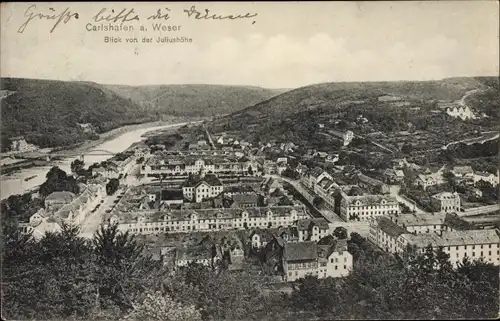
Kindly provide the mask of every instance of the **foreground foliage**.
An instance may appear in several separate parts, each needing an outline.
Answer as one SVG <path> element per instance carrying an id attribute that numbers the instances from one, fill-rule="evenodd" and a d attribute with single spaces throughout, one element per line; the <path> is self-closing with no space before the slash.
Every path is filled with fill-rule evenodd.
<path id="1" fill-rule="evenodd" d="M 2 313 L 6 319 L 78 320 L 88 319 L 103 320 L 302 320 L 361 318 L 413 319 L 452 318 L 492 318 L 498 311 L 498 267 L 479 261 L 465 261 L 456 268 L 452 267 L 444 251 L 427 248 L 423 254 L 410 249 L 400 257 L 393 257 L 375 248 L 363 238 L 353 232 L 348 248 L 355 260 L 353 273 L 344 279 L 321 279 L 308 277 L 295 283 L 290 294 L 264 290 L 259 279 L 244 271 L 214 270 L 194 264 L 171 275 L 163 265 L 146 256 L 142 245 L 131 234 L 119 232 L 116 225 L 100 229 L 92 241 L 80 238 L 78 228 L 65 225 L 60 233 L 48 233 L 39 241 L 18 232 L 13 223 L 4 226 Z"/>

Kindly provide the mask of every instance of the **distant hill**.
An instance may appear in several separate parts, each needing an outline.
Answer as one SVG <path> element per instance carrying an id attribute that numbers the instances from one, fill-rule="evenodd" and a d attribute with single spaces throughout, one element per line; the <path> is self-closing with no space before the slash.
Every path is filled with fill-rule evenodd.
<path id="1" fill-rule="evenodd" d="M 316 123 L 333 121 L 338 118 L 354 120 L 359 115 L 364 115 L 374 122 L 383 122 L 383 116 L 387 121 L 375 130 L 395 129 L 406 126 L 409 118 L 397 113 L 404 113 L 412 107 L 421 108 L 426 111 L 423 116 L 429 115 L 430 110 L 436 109 L 438 101 L 457 101 L 469 91 L 480 88 L 482 92 L 492 92 L 498 88 L 498 78 L 492 77 L 481 77 L 479 78 L 450 78 L 434 81 L 365 82 L 325 83 L 312 85 L 291 90 L 212 122 L 210 125 L 214 131 L 241 131 L 246 138 L 258 141 L 261 136 L 271 136 L 282 139 L 286 136 L 294 137 L 298 135 L 307 136 Z M 381 96 L 394 97 L 399 102 L 384 101 L 378 100 Z M 286 128 L 297 129 L 301 133 L 292 133 Z M 395 103 L 401 103 L 400 107 L 395 107 Z M 474 105 L 481 109 L 480 105 Z"/>
<path id="2" fill-rule="evenodd" d="M 281 89 L 266 89 L 258 87 L 246 86 L 202 85 L 162 85 L 140 86 L 110 85 L 106 85 L 106 87 L 125 99 L 129 99 L 146 109 L 160 113 L 165 113 L 170 115 L 187 116 L 215 116 L 223 114 L 228 114 L 259 103 L 285 91 Z"/>
<path id="3" fill-rule="evenodd" d="M 29 143 L 33 143 L 41 147 L 50 147 L 68 145 L 87 139 L 96 137 L 96 133 L 102 133 L 123 125 L 155 120 L 153 116 L 142 112 L 134 102 L 123 98 L 99 84 L 87 82 L 59 81 L 13 78 L 1 78 L 1 89 L 4 94 L 1 103 L 1 128 L 2 150 L 9 146 L 9 138 L 14 136 L 23 135 Z M 79 124 L 90 124 L 93 130 L 89 131 L 79 126 Z"/>
<path id="4" fill-rule="evenodd" d="M 282 92 L 253 87 L 214 86 L 206 85 L 136 86 L 103 85 L 91 82 L 58 81 L 15 78 L 2 78 L 0 92 L 1 106 L 1 127 L 2 151 L 10 146 L 9 138 L 21 135 L 30 143 L 43 147 L 67 146 L 88 139 L 97 138 L 97 134 L 125 125 L 157 120 L 163 116 L 210 116 L 232 112 L 262 101 Z"/>

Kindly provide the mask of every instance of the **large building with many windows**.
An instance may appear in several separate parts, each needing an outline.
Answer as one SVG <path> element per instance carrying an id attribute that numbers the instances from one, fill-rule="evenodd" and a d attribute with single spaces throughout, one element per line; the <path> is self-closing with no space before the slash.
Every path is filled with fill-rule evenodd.
<path id="1" fill-rule="evenodd" d="M 432 196 L 432 201 L 440 208 L 441 212 L 456 212 L 460 211 L 460 206 L 461 202 L 459 194 L 456 192 L 453 193 L 449 192 L 443 192 Z"/>
<path id="2" fill-rule="evenodd" d="M 362 221 L 370 221 L 373 217 L 400 213 L 399 204 L 396 198 L 384 195 L 372 195 L 350 196 L 341 191 L 342 198 L 340 204 L 340 214 L 341 218 L 348 222 L 353 220 Z"/>
<path id="3" fill-rule="evenodd" d="M 403 234 L 401 237 L 401 247 L 399 251 L 403 250 L 406 245 L 413 245 L 419 250 L 423 252 L 430 243 L 436 249 L 441 246 L 445 253 L 449 254 L 451 263 L 455 266 L 466 257 L 473 260 L 482 258 L 485 262 L 500 265 L 500 232 L 494 228 L 489 230 L 479 230 L 447 231 L 439 235 L 435 233 L 420 234 L 416 235 L 412 234 Z"/>
<path id="4" fill-rule="evenodd" d="M 172 210 L 164 212 L 152 211 L 134 211 L 122 213 L 111 213 L 109 220 L 110 224 L 118 224 L 118 228 L 123 232 L 128 231 L 133 234 L 154 234 L 175 232 L 173 233 L 199 231 L 242 230 L 255 227 L 264 228 L 270 228 L 287 227 L 296 224 L 297 220 L 309 217 L 303 206 L 277 206 L 273 207 L 262 207 L 239 209 L 230 208 L 210 209 L 188 210 Z"/>
<path id="5" fill-rule="evenodd" d="M 500 265 L 500 231 L 492 229 L 488 230 L 454 230 L 448 227 L 439 227 L 439 222 L 435 221 L 428 221 L 427 227 L 424 232 L 413 231 L 412 233 L 402 226 L 404 223 L 398 220 L 398 222 L 387 217 L 380 217 L 372 221 L 370 228 L 369 240 L 381 248 L 392 253 L 402 253 L 408 245 L 413 246 L 419 251 L 424 251 L 429 244 L 436 249 L 440 247 L 450 256 L 450 260 L 455 266 L 466 257 L 473 259 L 482 259 L 486 262 L 492 263 L 496 265 Z M 432 225 L 435 230 L 430 230 Z"/>
<path id="6" fill-rule="evenodd" d="M 257 172 L 257 166 L 247 158 L 243 156 L 239 158 L 222 156 L 204 156 L 203 158 L 190 156 L 165 157 L 160 155 L 154 155 L 141 168 L 141 174 L 148 176 L 186 177 L 190 174 L 211 173 L 229 175 L 249 175 Z"/>

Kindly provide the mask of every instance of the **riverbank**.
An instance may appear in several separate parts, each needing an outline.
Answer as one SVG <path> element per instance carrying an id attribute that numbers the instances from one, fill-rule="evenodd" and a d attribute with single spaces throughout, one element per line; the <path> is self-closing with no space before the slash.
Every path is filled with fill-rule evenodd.
<path id="1" fill-rule="evenodd" d="M 110 140 L 112 140 L 125 133 L 131 132 L 140 129 L 151 127 L 165 126 L 177 123 L 191 122 L 196 121 L 203 120 L 200 118 L 178 117 L 173 117 L 168 119 L 152 122 L 130 125 L 123 126 L 101 134 L 99 135 L 99 139 L 95 140 L 88 140 L 81 143 L 75 146 L 70 146 L 61 148 L 56 151 L 55 150 L 50 154 L 55 154 L 59 153 L 64 154 L 84 154 L 90 151 L 97 146 L 102 144 Z"/>
<path id="2" fill-rule="evenodd" d="M 2 176 L 0 192 L 2 199 L 9 197 L 10 195 L 21 194 L 34 189 L 45 181 L 46 174 L 52 166 L 57 166 L 67 173 L 71 173 L 71 163 L 82 155 L 86 166 L 104 161 L 110 158 L 115 154 L 123 152 L 129 148 L 132 144 L 139 142 L 145 138 L 144 134 L 150 131 L 166 128 L 177 128 L 199 120 L 190 118 L 171 118 L 171 119 L 134 125 L 126 126 L 106 133 L 98 140 L 85 143 L 67 150 L 58 155 L 51 154 L 52 161 L 45 166 L 40 166 L 24 168 L 9 176 Z M 95 153 L 91 151 L 95 149 L 107 151 L 110 153 Z M 58 158 L 56 161 L 53 156 Z"/>

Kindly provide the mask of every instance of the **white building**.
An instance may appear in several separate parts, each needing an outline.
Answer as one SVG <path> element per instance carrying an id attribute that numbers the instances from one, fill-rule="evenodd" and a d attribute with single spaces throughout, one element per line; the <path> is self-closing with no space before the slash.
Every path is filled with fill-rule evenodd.
<path id="1" fill-rule="evenodd" d="M 352 269 L 352 256 L 347 250 L 347 244 L 346 240 L 333 240 L 333 242 L 313 242 L 315 241 L 292 243 L 285 243 L 283 250 L 283 264 L 284 278 L 286 282 L 293 282 L 308 275 L 317 276 L 318 278 L 337 277 L 343 277 L 348 275 Z"/>
<path id="2" fill-rule="evenodd" d="M 370 221 L 372 217 L 400 213 L 399 203 L 396 198 L 384 195 L 373 195 L 349 196 L 343 192 L 341 192 L 342 197 L 340 207 L 340 217 L 347 222 L 356 219 L 360 221 Z"/>
<path id="3" fill-rule="evenodd" d="M 241 230 L 258 227 L 262 229 L 293 226 L 297 220 L 309 217 L 303 207 L 291 206 L 275 206 L 263 208 L 259 207 L 255 208 L 235 209 L 229 209 L 225 208 L 217 209 L 183 210 L 172 210 L 161 212 L 149 210 L 142 211 L 138 210 L 123 212 L 119 209 L 113 212 L 109 220 L 111 224 L 117 223 L 120 230 L 124 232 L 128 231 L 132 234 L 153 234 L 174 232 L 177 233 L 188 233 L 192 231 L 209 231 L 232 230 Z"/>
<path id="4" fill-rule="evenodd" d="M 407 214 L 392 215 L 387 217 L 383 216 L 372 219 L 370 223 L 370 232 L 368 239 L 377 246 L 391 253 L 396 253 L 405 247 L 400 237 L 401 235 L 409 233 L 417 235 L 430 233 L 441 234 L 447 231 L 452 231 L 452 229 L 445 224 L 445 213 L 441 214 L 425 214 L 421 215 Z"/>
<path id="5" fill-rule="evenodd" d="M 333 210 L 335 207 L 335 197 L 336 189 L 340 187 L 332 180 L 326 177 L 320 181 L 316 184 L 314 186 L 314 192 L 324 199 L 328 207 Z"/>
<path id="6" fill-rule="evenodd" d="M 402 235 L 408 232 L 405 229 L 394 222 L 390 219 L 386 217 L 379 217 L 372 219 L 370 225 L 370 233 L 368 239 L 373 243 L 384 250 L 393 253 L 397 253 L 398 249 L 402 247 L 402 243 L 398 241 L 401 235 Z"/>
<path id="7" fill-rule="evenodd" d="M 474 175 L 474 183 L 476 183 L 480 181 L 488 182 L 489 183 L 493 186 L 496 187 L 499 183 L 499 176 L 491 173 L 485 172 L 476 172 Z"/>
<path id="8" fill-rule="evenodd" d="M 437 213 L 433 214 L 402 214 L 389 216 L 389 219 L 400 226 L 404 228 L 407 232 L 415 234 L 430 233 L 439 233 L 446 231 L 452 231 L 453 229 L 449 226 L 445 224 L 446 213 Z"/>
<path id="9" fill-rule="evenodd" d="M 458 107 L 456 105 L 455 107 L 447 108 L 446 113 L 450 116 L 455 118 L 459 118 L 463 120 L 471 119 L 475 119 L 476 118 L 474 114 L 470 109 L 468 106 L 463 107 L 463 106 Z"/>
<path id="10" fill-rule="evenodd" d="M 468 256 L 472 260 L 482 258 L 485 262 L 500 265 L 500 234 L 499 230 L 487 229 L 485 230 L 477 230 L 449 231 L 443 232 L 441 236 L 435 233 L 421 234 L 402 234 L 400 241 L 403 249 L 408 244 L 416 246 L 418 250 L 423 252 L 430 243 L 436 249 L 441 246 L 445 252 L 450 255 L 450 260 L 454 266 Z"/>
<path id="11" fill-rule="evenodd" d="M 223 192 L 223 186 L 220 180 L 216 176 L 211 174 L 208 174 L 202 177 L 192 177 L 188 179 L 182 188 L 182 191 L 185 198 L 194 202 L 199 203 L 205 199 L 212 198 L 217 196 Z"/>
<path id="12" fill-rule="evenodd" d="M 26 152 L 33 151 L 37 149 L 37 146 L 27 143 L 24 137 L 22 136 L 17 136 L 19 137 L 14 137 L 10 138 L 11 144 L 11 150 L 15 152 Z"/>
<path id="13" fill-rule="evenodd" d="M 250 238 L 252 248 L 257 249 L 265 247 L 272 239 L 273 238 L 272 234 L 268 231 L 266 230 L 256 229 L 251 233 Z"/>
<path id="14" fill-rule="evenodd" d="M 314 189 L 314 186 L 318 183 L 324 178 L 327 178 L 333 181 L 333 178 L 327 172 L 322 169 L 318 167 L 314 168 L 314 169 L 307 171 L 306 172 L 301 178 L 302 183 L 309 188 Z"/>
<path id="15" fill-rule="evenodd" d="M 162 156 L 154 156 L 149 159 L 146 164 L 141 167 L 141 174 L 148 176 L 160 175 L 173 176 L 173 177 L 178 176 L 186 177 L 190 174 L 211 173 L 218 174 L 245 175 L 249 175 L 249 168 L 251 168 L 254 173 L 257 172 L 257 165 L 244 157 L 240 157 L 236 159 L 225 157 L 212 156 L 205 159 L 201 158 L 183 157 L 173 158 L 167 159 Z"/>
<path id="16" fill-rule="evenodd" d="M 461 206 L 461 202 L 459 194 L 456 192 L 453 193 L 449 192 L 443 192 L 432 196 L 432 198 L 435 202 L 439 204 L 442 213 L 443 212 L 456 212 L 460 211 Z"/>
<path id="17" fill-rule="evenodd" d="M 354 138 L 354 134 L 352 131 L 348 130 L 345 132 L 341 132 L 333 130 L 329 130 L 328 132 L 334 136 L 342 140 L 343 144 L 343 146 L 348 146 L 353 139 Z"/>
<path id="18" fill-rule="evenodd" d="M 314 218 L 306 219 L 298 220 L 297 224 L 298 238 L 298 242 L 313 241 L 318 242 L 319 240 L 328 235 L 330 230 L 329 225 L 327 220 L 323 218 Z"/>

